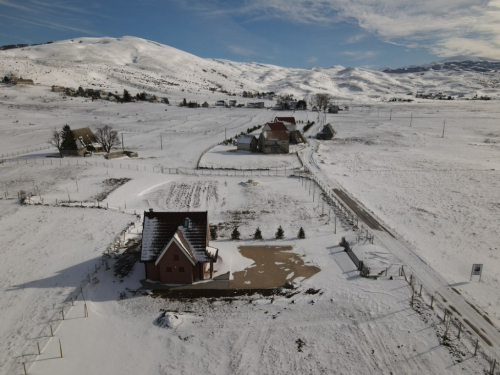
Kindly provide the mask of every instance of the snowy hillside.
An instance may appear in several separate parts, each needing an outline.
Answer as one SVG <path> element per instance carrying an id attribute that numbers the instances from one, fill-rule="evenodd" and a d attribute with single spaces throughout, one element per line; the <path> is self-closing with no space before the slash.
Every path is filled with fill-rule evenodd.
<path id="1" fill-rule="evenodd" d="M 54 43 L 4 51 L 0 52 L 0 71 L 2 75 L 11 74 L 33 78 L 35 82 L 44 85 L 60 85 L 74 87 L 99 87 L 105 89 L 124 87 L 153 90 L 165 90 L 178 87 L 179 89 L 206 90 L 213 87 L 223 88 L 228 91 L 256 90 L 261 90 L 259 86 L 233 75 L 232 71 L 212 61 L 206 60 L 168 46 L 134 37 L 106 38 L 82 38 L 56 42 Z"/>
<path id="2" fill-rule="evenodd" d="M 396 97 L 419 91 L 434 93 L 442 92 L 447 95 L 472 97 L 477 94 L 499 98 L 500 89 L 499 62 L 471 61 L 458 58 L 456 62 L 446 60 L 440 63 L 432 63 L 426 66 L 376 71 L 360 68 L 347 68 L 336 65 L 326 68 L 297 69 L 257 63 L 243 63 L 214 59 L 204 59 L 168 46 L 135 37 L 104 38 L 82 38 L 4 51 L 0 51 L 0 72 L 2 76 L 12 74 L 34 79 L 35 83 L 43 85 L 61 85 L 75 88 L 79 86 L 116 90 L 130 89 L 134 93 L 140 90 L 186 96 L 208 95 L 210 88 L 217 88 L 238 94 L 244 91 L 272 91 L 282 94 L 292 94 L 296 97 L 303 97 L 315 92 L 326 92 L 338 99 L 376 100 Z"/>

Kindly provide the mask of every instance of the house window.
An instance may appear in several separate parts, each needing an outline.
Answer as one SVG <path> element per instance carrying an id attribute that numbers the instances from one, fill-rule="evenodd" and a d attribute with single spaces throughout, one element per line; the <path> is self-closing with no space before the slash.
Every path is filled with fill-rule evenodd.
<path id="1" fill-rule="evenodd" d="M 179 272 L 185 272 L 185 271 L 184 267 L 179 267 Z"/>
<path id="2" fill-rule="evenodd" d="M 179 259 L 179 255 L 178 254 L 174 254 L 173 256 L 174 258 L 173 259 L 174 261 L 178 261 Z"/>
<path id="3" fill-rule="evenodd" d="M 166 267 L 166 272 L 172 272 L 172 268 L 170 267 Z"/>

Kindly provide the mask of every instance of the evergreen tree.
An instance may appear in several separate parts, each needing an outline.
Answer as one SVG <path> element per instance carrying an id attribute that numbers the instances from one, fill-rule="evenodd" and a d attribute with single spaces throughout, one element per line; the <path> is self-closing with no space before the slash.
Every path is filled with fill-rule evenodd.
<path id="1" fill-rule="evenodd" d="M 254 236 L 253 236 L 255 240 L 263 240 L 261 231 L 259 227 L 257 227 L 256 232 L 255 230 Z"/>
<path id="2" fill-rule="evenodd" d="M 182 104 L 184 106 L 188 105 L 187 104 L 186 100 L 184 97 Z"/>
<path id="3" fill-rule="evenodd" d="M 125 89 L 124 88 L 123 97 L 123 101 L 126 102 L 130 102 L 132 101 L 132 97 L 129 92 Z"/>
<path id="4" fill-rule="evenodd" d="M 6 83 L 10 82 L 10 80 L 6 75 L 3 80 L 4 83 Z"/>
<path id="5" fill-rule="evenodd" d="M 235 227 L 231 234 L 231 239 L 234 240 L 240 240 L 240 232 L 238 231 L 238 227 Z"/>
<path id="6" fill-rule="evenodd" d="M 275 235 L 276 237 L 276 239 L 283 239 L 284 237 L 284 231 L 281 226 L 282 225 L 280 225 Z"/>
<path id="7" fill-rule="evenodd" d="M 66 124 L 63 128 L 61 134 L 62 141 L 61 148 L 64 150 L 76 150 L 77 148 L 74 135 L 70 128 L 70 126 Z"/>
<path id="8" fill-rule="evenodd" d="M 211 240 L 217 240 L 218 236 L 217 231 L 217 226 L 213 226 L 210 228 L 210 232 Z"/>
<path id="9" fill-rule="evenodd" d="M 301 226 L 298 234 L 298 238 L 301 239 L 305 239 L 305 233 L 302 227 Z"/>

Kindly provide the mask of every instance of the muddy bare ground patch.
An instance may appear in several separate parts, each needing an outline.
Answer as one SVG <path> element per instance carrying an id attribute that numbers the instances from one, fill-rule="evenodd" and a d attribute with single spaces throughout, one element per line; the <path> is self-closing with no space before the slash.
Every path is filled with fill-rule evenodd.
<path id="1" fill-rule="evenodd" d="M 321 270 L 315 266 L 305 265 L 304 261 L 301 256 L 292 252 L 292 246 L 240 246 L 239 251 L 245 257 L 253 260 L 254 262 L 251 266 L 242 271 L 238 271 L 233 274 L 234 278 L 231 283 L 231 288 L 244 289 L 256 289 L 275 288 L 283 285 L 288 281 L 292 281 L 297 278 L 301 277 L 305 279 L 312 277 Z"/>

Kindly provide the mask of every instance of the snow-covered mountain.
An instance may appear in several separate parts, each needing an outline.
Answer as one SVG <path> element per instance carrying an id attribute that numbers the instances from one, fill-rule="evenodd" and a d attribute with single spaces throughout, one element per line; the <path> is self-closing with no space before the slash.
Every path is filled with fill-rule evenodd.
<path id="1" fill-rule="evenodd" d="M 205 59 L 162 44 L 134 37 L 104 38 L 81 38 L 22 48 L 0 51 L 0 72 L 2 76 L 12 74 L 34 79 L 36 83 L 44 85 L 60 85 L 68 87 L 91 87 L 112 90 L 129 89 L 133 93 L 144 90 L 150 92 L 166 92 L 170 95 L 205 95 L 215 88 L 237 93 L 244 91 L 276 92 L 282 94 L 292 94 L 296 97 L 303 97 L 315 92 L 326 92 L 339 99 L 352 99 L 369 100 L 386 99 L 418 91 L 470 96 L 478 94 L 499 97 L 500 89 L 500 62 L 472 59 L 458 58 L 454 61 L 446 60 L 421 66 L 376 71 L 360 68 L 347 68 L 336 65 L 326 68 L 296 69 L 257 63 L 242 63 L 217 59 Z"/>

